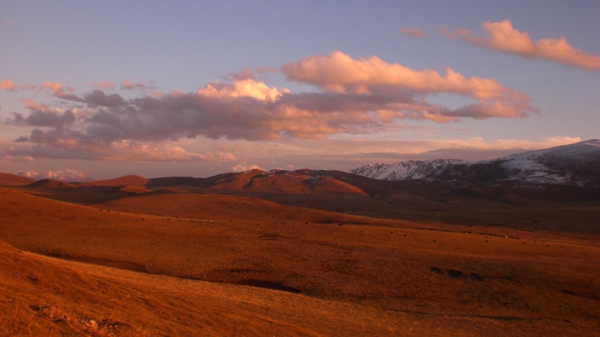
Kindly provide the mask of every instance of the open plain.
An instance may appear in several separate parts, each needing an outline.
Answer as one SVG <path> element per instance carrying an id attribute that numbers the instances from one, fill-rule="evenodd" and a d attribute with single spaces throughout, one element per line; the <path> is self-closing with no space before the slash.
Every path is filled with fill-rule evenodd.
<path id="1" fill-rule="evenodd" d="M 600 331 L 600 239 L 593 225 L 598 208 L 597 201 L 574 202 L 529 200 L 517 206 L 478 197 L 445 197 L 444 202 L 405 191 L 395 214 L 405 214 L 407 219 L 385 219 L 385 211 L 376 218 L 356 214 L 378 211 L 375 205 L 389 205 L 390 192 L 383 197 L 365 193 L 325 193 L 246 191 L 201 187 L 155 188 L 144 179 L 133 185 L 116 185 L 111 181 L 83 186 L 45 182 L 19 186 L 15 183 L 0 189 L 0 232 L 2 263 L 1 335 L 98 335 L 132 336 L 197 335 L 312 335 L 515 336 L 591 336 Z M 583 225 L 557 229 L 550 220 L 548 230 L 523 225 L 522 214 L 539 214 L 535 226 L 544 227 L 543 216 L 554 208 L 578 208 Z M 447 205 L 448 223 L 429 209 L 436 202 Z M 489 224 L 500 208 L 504 224 L 515 218 L 516 225 L 493 226 Z M 482 214 L 471 216 L 453 205 L 476 205 Z M 298 205 L 323 200 L 322 210 L 289 205 L 295 201 Z M 346 213 L 326 211 L 326 207 L 343 209 L 346 200 Z M 416 220 L 419 200 L 422 206 L 421 220 Z M 472 222 L 487 217 L 489 221 Z"/>

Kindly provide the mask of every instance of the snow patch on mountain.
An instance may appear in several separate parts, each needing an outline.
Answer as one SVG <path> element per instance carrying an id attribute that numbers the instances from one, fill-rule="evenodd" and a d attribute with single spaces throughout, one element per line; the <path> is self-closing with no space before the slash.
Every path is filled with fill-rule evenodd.
<path id="1" fill-rule="evenodd" d="M 392 164 L 379 164 L 369 165 L 350 170 L 351 173 L 382 180 L 396 180 L 419 179 L 456 183 L 479 183 L 490 184 L 507 181 L 529 184 L 552 184 L 573 185 L 583 187 L 600 187 L 600 140 L 595 139 L 574 144 L 516 154 L 501 158 L 476 162 L 469 162 L 458 160 L 411 161 Z"/>
<path id="2" fill-rule="evenodd" d="M 583 142 L 541 150 L 522 153 L 509 156 L 491 161 L 485 161 L 481 163 L 499 162 L 501 166 L 508 170 L 514 171 L 507 180 L 519 181 L 533 183 L 556 184 L 570 184 L 579 186 L 583 186 L 587 185 L 600 175 L 600 140 L 589 140 Z"/>
<path id="3" fill-rule="evenodd" d="M 435 159 L 437 160 L 421 161 L 406 161 L 390 164 L 385 164 L 379 163 L 375 164 L 371 164 L 350 170 L 349 172 L 355 174 L 380 180 L 399 180 L 422 179 L 429 175 L 436 169 L 441 166 L 451 164 L 464 164 L 468 162 L 458 159 Z"/>

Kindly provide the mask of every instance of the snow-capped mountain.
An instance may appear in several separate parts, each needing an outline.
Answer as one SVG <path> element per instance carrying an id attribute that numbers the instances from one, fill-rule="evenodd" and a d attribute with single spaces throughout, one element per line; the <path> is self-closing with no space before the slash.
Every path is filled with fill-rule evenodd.
<path id="1" fill-rule="evenodd" d="M 426 177 L 431 174 L 434 170 L 442 166 L 452 164 L 466 164 L 466 161 L 457 159 L 435 159 L 437 160 L 421 161 L 406 161 L 390 164 L 385 164 L 379 163 L 375 164 L 371 164 L 350 170 L 349 172 L 355 174 L 371 178 L 382 180 L 400 180 L 421 179 Z"/>
<path id="2" fill-rule="evenodd" d="M 499 182 L 508 181 L 531 184 L 550 184 L 573 185 L 583 187 L 600 187 L 600 140 L 595 139 L 569 145 L 540 150 L 521 153 L 497 159 L 476 162 L 442 163 L 420 178 L 418 174 L 407 174 L 405 162 L 388 165 L 379 164 L 362 167 L 349 172 L 378 179 L 394 180 L 415 179 L 423 178 L 427 180 L 458 183 L 478 183 L 491 184 Z M 396 174 L 392 167 L 400 168 Z M 428 171 L 423 169 L 423 173 Z"/>

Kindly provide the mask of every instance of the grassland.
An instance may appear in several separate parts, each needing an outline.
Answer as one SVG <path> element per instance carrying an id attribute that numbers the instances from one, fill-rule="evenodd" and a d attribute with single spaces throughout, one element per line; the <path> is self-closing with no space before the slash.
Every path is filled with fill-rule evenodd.
<path id="1" fill-rule="evenodd" d="M 82 205 L 41 198 L 30 193 L 51 195 L 76 193 L 52 189 L 0 189 L 0 232 L 4 297 L 0 317 L 5 335 L 127 335 L 161 336 L 166 335 L 341 335 L 488 336 L 593 335 L 600 330 L 600 271 L 597 267 L 600 254 L 598 236 L 484 226 L 448 224 L 437 221 L 386 220 L 283 205 L 255 198 L 208 193 L 186 194 L 169 191 L 116 197 L 89 199 Z M 103 189 L 95 187 L 88 189 L 96 194 Z"/>

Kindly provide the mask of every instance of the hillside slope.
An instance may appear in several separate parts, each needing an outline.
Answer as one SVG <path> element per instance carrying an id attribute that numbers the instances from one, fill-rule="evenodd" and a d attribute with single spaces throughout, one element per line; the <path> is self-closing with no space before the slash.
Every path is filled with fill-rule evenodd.
<path id="1" fill-rule="evenodd" d="M 30 178 L 18 176 L 13 174 L 5 173 L 0 173 L 0 186 L 22 186 L 33 183 L 36 180 L 34 180 Z"/>

